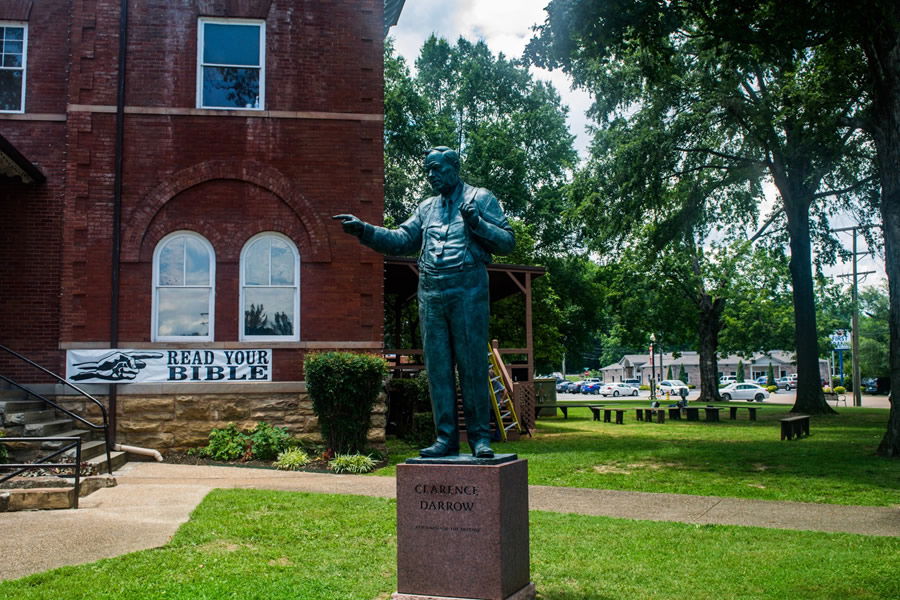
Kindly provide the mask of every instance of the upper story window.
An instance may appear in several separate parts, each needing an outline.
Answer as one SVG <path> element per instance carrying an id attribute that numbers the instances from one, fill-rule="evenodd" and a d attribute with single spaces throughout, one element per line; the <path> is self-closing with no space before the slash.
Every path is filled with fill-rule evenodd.
<path id="1" fill-rule="evenodd" d="M 241 109 L 260 110 L 264 109 L 265 67 L 265 24 L 261 21 L 226 19 L 200 18 L 199 23 L 197 86 L 197 107 L 202 108 Z"/>
<path id="2" fill-rule="evenodd" d="M 299 340 L 299 255 L 293 242 L 285 236 L 275 233 L 265 233 L 252 237 L 241 252 L 241 307 L 240 340 L 294 341 Z"/>
<path id="3" fill-rule="evenodd" d="M 27 33 L 27 25 L 18 23 L 0 22 L 0 112 L 13 112 L 20 113 L 24 112 Z"/>
<path id="4" fill-rule="evenodd" d="M 156 247 L 153 260 L 153 292 L 152 341 L 213 341 L 215 262 L 214 249 L 204 237 L 191 232 L 177 232 L 164 237 Z"/>

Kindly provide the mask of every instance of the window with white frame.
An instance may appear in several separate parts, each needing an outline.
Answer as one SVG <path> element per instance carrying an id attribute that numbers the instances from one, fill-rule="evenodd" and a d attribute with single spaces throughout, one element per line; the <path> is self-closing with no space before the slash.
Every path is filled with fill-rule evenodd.
<path id="1" fill-rule="evenodd" d="M 241 321 L 239 328 L 241 340 L 299 341 L 299 254 L 293 242 L 285 236 L 275 233 L 264 233 L 253 237 L 247 243 L 241 252 L 241 288 L 240 309 Z"/>
<path id="2" fill-rule="evenodd" d="M 265 22 L 233 19 L 200 18 L 198 32 L 197 107 L 204 108 L 263 110 L 264 106 L 265 72 Z"/>
<path id="3" fill-rule="evenodd" d="M 215 255 L 212 246 L 204 237 L 192 232 L 175 232 L 162 239 L 155 249 L 153 261 L 153 294 L 152 337 L 153 341 L 212 341 L 214 337 L 214 303 Z"/>
<path id="4" fill-rule="evenodd" d="M 26 63 L 27 27 L 25 24 L 5 22 L 0 21 L 0 112 L 13 112 L 20 113 L 24 112 Z"/>

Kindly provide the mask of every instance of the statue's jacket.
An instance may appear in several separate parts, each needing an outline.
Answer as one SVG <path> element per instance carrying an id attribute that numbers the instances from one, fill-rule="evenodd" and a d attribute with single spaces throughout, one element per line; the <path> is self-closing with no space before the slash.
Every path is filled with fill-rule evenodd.
<path id="1" fill-rule="evenodd" d="M 419 268 L 426 272 L 431 272 L 462 268 L 490 263 L 494 254 L 506 254 L 512 251 L 515 241 L 513 232 L 498 200 L 490 191 L 461 182 L 449 199 L 439 195 L 431 197 L 421 202 L 410 217 L 396 229 L 392 229 L 366 224 L 360 238 L 361 242 L 377 251 L 391 255 L 408 255 L 419 251 Z M 473 201 L 481 218 L 475 228 L 467 225 L 459 210 L 461 203 Z"/>

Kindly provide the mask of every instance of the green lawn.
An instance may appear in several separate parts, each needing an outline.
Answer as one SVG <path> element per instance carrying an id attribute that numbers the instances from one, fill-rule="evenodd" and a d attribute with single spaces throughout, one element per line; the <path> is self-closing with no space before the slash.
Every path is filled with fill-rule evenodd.
<path id="1" fill-rule="evenodd" d="M 767 404 L 759 411 L 758 422 L 749 421 L 745 410 L 739 411 L 737 421 L 728 420 L 727 411 L 720 423 L 669 421 L 663 424 L 636 422 L 634 413 L 626 414 L 624 425 L 592 421 L 589 409 L 570 409 L 567 421 L 560 416 L 538 419 L 535 437 L 514 442 L 493 444 L 496 452 L 514 452 L 529 461 L 529 484 L 655 492 L 855 505 L 900 506 L 900 461 L 875 456 L 875 450 L 885 430 L 888 410 L 841 407 L 839 416 L 811 417 L 811 437 L 781 442 L 779 420 L 791 407 Z M 416 449 L 401 442 L 389 441 L 392 465 L 416 455 Z M 391 465 L 376 474 L 393 476 L 395 469 Z M 615 402 L 624 405 L 639 405 L 633 402 Z M 613 404 L 609 399 L 596 403 Z"/>
<path id="2" fill-rule="evenodd" d="M 243 600 L 386 600 L 395 589 L 395 502 L 374 498 L 250 490 L 216 490 L 206 498 L 167 546 L 90 564 L 59 569 L 13 581 L 0 582 L 0 598 L 38 600 L 238 599 Z M 900 597 L 900 583 L 895 566 L 900 563 L 900 539 L 724 526 L 700 526 L 535 512 L 531 514 L 531 573 L 541 600 L 664 599 L 720 600 L 724 598 L 883 599 Z"/>

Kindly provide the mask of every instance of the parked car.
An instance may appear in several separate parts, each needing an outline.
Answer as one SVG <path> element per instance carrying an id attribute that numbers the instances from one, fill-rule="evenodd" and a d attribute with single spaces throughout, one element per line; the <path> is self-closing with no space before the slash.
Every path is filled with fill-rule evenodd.
<path id="1" fill-rule="evenodd" d="M 603 386 L 602 382 L 596 381 L 586 381 L 581 387 L 580 392 L 583 394 L 587 394 L 596 395 L 599 391 L 602 386 Z"/>
<path id="2" fill-rule="evenodd" d="M 796 387 L 796 381 L 786 376 L 775 379 L 775 383 L 779 389 L 784 389 L 790 391 Z"/>
<path id="3" fill-rule="evenodd" d="M 736 382 L 737 381 L 737 377 L 732 375 L 728 376 L 724 376 L 720 377 L 719 384 L 721 386 Z"/>
<path id="4" fill-rule="evenodd" d="M 673 396 L 680 396 L 683 389 L 686 395 L 689 391 L 688 385 L 679 380 L 662 380 L 657 387 L 657 394 L 663 394 L 668 393 Z"/>
<path id="5" fill-rule="evenodd" d="M 747 382 L 739 383 L 736 382 L 719 389 L 720 394 L 723 401 L 740 400 L 754 401 L 761 402 L 769 397 L 768 391 L 756 384 Z"/>
<path id="6" fill-rule="evenodd" d="M 614 382 L 601 385 L 598 393 L 604 397 L 609 396 L 617 397 L 622 396 L 637 396 L 639 393 L 638 389 L 623 382 Z"/>
<path id="7" fill-rule="evenodd" d="M 570 382 L 569 387 L 568 385 L 567 393 L 580 393 L 581 387 L 584 383 L 584 381 L 577 381 L 575 382 Z"/>
<path id="8" fill-rule="evenodd" d="M 755 381 L 756 384 L 762 387 L 767 387 L 768 383 L 768 377 L 766 376 L 760 376 L 762 377 L 758 377 Z"/>
<path id="9" fill-rule="evenodd" d="M 626 379 L 622 382 L 625 383 L 625 384 L 635 388 L 635 389 L 639 389 L 642 382 L 638 379 Z"/>
<path id="10" fill-rule="evenodd" d="M 556 383 L 556 389 L 557 393 L 563 393 L 568 391 L 568 389 L 570 382 L 566 380 L 563 380 Z"/>
<path id="11" fill-rule="evenodd" d="M 873 394 L 878 391 L 877 380 L 874 378 L 863 378 L 862 381 L 862 391 Z"/>

